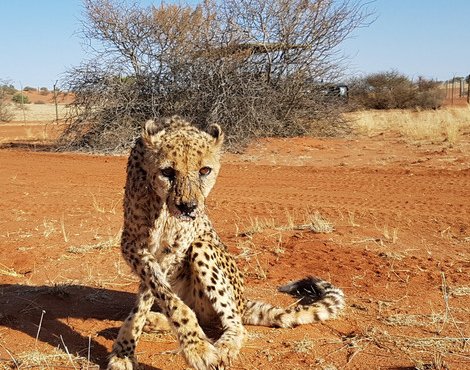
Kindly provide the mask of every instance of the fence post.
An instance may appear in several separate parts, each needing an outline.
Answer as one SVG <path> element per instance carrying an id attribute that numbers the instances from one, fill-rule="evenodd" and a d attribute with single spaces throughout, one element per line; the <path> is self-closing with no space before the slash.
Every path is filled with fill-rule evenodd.
<path id="1" fill-rule="evenodd" d="M 24 94 L 23 87 L 21 81 L 20 82 L 20 87 L 21 93 L 20 91 L 21 97 L 21 106 L 23 114 L 23 121 L 25 125 L 26 123 L 25 107 L 24 98 Z"/>
<path id="2" fill-rule="evenodd" d="M 53 92 L 55 108 L 56 119 L 56 123 L 58 123 L 59 119 L 58 110 L 57 91 L 56 86 L 57 85 L 57 81 L 56 81 L 53 86 Z"/>
<path id="3" fill-rule="evenodd" d="M 454 84 L 455 78 L 454 76 L 452 80 L 451 91 L 451 104 L 453 107 L 454 101 Z"/>
<path id="4" fill-rule="evenodd" d="M 470 104 L 470 73 L 467 78 L 467 104 Z"/>

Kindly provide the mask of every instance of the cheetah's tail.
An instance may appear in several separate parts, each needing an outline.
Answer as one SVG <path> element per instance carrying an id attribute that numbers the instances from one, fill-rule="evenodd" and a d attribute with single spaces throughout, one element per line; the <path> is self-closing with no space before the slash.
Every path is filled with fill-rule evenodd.
<path id="1" fill-rule="evenodd" d="M 299 299 L 296 306 L 287 309 L 273 306 L 267 303 L 256 301 L 248 301 L 246 307 L 243 317 L 243 324 L 280 327 L 289 327 L 321 321 L 333 318 L 344 308 L 345 304 L 344 294 L 340 289 L 321 279 L 310 276 L 307 278 L 281 286 L 278 290 L 281 292 L 287 293 Z"/>

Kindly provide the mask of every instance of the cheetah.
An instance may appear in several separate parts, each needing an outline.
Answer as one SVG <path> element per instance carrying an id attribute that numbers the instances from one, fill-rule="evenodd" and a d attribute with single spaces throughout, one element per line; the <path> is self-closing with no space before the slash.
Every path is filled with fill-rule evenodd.
<path id="1" fill-rule="evenodd" d="M 242 346 L 246 332 L 244 325 L 260 325 L 286 328 L 325 320 L 336 316 L 345 305 L 343 292 L 326 281 L 311 277 L 282 286 L 279 290 L 298 298 L 296 305 L 288 309 L 273 306 L 267 303 L 249 300 L 244 295 L 243 279 L 235 261 L 215 231 L 205 211 L 205 200 L 215 183 L 220 167 L 220 157 L 224 135 L 219 125 L 214 124 L 205 132 L 177 116 L 146 123 L 141 136 L 136 142 L 129 155 L 124 198 L 124 221 L 121 245 L 122 255 L 141 281 L 135 305 L 121 326 L 109 357 L 108 370 L 137 369 L 135 349 L 144 327 L 170 327 L 174 332 L 180 345 L 180 351 L 189 366 L 199 370 L 228 368 L 237 356 Z M 214 341 L 207 335 L 203 327 L 221 327 L 221 336 Z M 161 312 L 150 310 L 156 302 Z"/>

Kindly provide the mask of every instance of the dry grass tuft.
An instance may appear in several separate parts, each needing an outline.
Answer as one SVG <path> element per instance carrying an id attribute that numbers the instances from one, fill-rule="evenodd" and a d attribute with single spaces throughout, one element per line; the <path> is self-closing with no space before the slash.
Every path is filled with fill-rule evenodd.
<path id="1" fill-rule="evenodd" d="M 407 326 L 422 327 L 426 327 L 430 325 L 442 324 L 445 320 L 445 316 L 442 314 L 432 314 L 428 315 L 414 314 L 396 314 L 388 317 L 385 320 L 386 323 L 391 326 Z"/>
<path id="2" fill-rule="evenodd" d="M 333 224 L 325 218 L 317 211 L 312 214 L 307 214 L 306 216 L 307 220 L 307 224 L 298 225 L 294 228 L 297 230 L 309 230 L 315 233 L 330 233 L 334 231 Z"/>
<path id="3" fill-rule="evenodd" d="M 91 363 L 86 358 L 62 352 L 59 348 L 54 348 L 51 353 L 43 353 L 36 349 L 31 351 L 22 353 L 10 361 L 2 364 L 2 366 L 5 365 L 5 369 L 10 368 L 10 369 L 17 368 L 19 369 L 24 368 L 49 369 L 57 368 L 92 369 L 99 369 L 99 366 Z"/>
<path id="4" fill-rule="evenodd" d="M 372 137 L 383 133 L 393 131 L 398 132 L 403 136 L 417 141 L 448 142 L 450 146 L 456 144 L 461 138 L 470 128 L 470 107 L 462 108 L 448 108 L 437 110 L 416 111 L 406 110 L 370 111 L 363 111 L 350 113 L 348 117 L 353 123 L 355 130 L 359 133 Z"/>
<path id="5" fill-rule="evenodd" d="M 0 275 L 14 277 L 23 277 L 24 275 L 20 273 L 19 273 L 12 268 L 10 268 L 0 263 Z"/>
<path id="6" fill-rule="evenodd" d="M 47 238 L 56 232 L 55 226 L 55 222 L 51 220 L 47 220 L 45 219 L 43 220 L 43 224 L 42 226 L 44 230 L 43 231 L 43 235 L 46 239 Z"/>
<path id="7" fill-rule="evenodd" d="M 348 224 L 353 227 L 358 227 L 361 225 L 356 222 L 356 215 L 354 211 L 348 211 Z"/>
<path id="8" fill-rule="evenodd" d="M 275 223 L 274 219 L 262 218 L 257 218 L 259 217 L 251 218 L 251 216 L 249 220 L 250 224 L 246 229 L 246 230 L 238 233 L 238 236 L 250 236 L 261 232 L 268 229 L 276 229 L 277 227 Z"/>
<path id="9" fill-rule="evenodd" d="M 391 231 L 387 225 L 385 225 L 383 229 L 383 236 L 386 242 L 390 242 L 390 243 L 394 244 L 397 242 L 398 238 L 398 228 L 392 228 Z"/>
<path id="10" fill-rule="evenodd" d="M 98 243 L 85 245 L 81 246 L 73 246 L 68 248 L 67 251 L 68 253 L 77 254 L 84 254 L 89 252 L 98 250 L 99 251 L 107 250 L 112 248 L 119 247 L 120 242 L 121 238 L 121 229 L 116 235 Z"/>
<path id="11" fill-rule="evenodd" d="M 314 212 L 306 211 L 303 216 L 301 222 L 296 222 L 294 216 L 287 212 L 287 222 L 281 225 L 277 224 L 273 218 L 266 218 L 262 219 L 258 218 L 250 218 L 250 224 L 245 231 L 239 232 L 236 236 L 250 236 L 268 230 L 284 231 L 301 230 L 311 231 L 315 233 L 330 233 L 334 231 L 333 224 L 324 217 L 317 211 Z"/>
<path id="12" fill-rule="evenodd" d="M 97 200 L 96 196 L 92 193 L 91 192 L 92 199 L 92 203 L 93 209 L 94 209 L 99 213 L 106 214 L 104 213 L 116 214 L 116 210 L 119 205 L 120 205 L 121 201 L 121 199 L 116 200 L 111 203 L 109 209 L 108 209 L 102 204 Z"/>
<path id="13" fill-rule="evenodd" d="M 451 288 L 450 291 L 450 295 L 457 297 L 460 296 L 466 296 L 470 295 L 470 286 L 461 286 L 459 287 Z"/>
<path id="14" fill-rule="evenodd" d="M 314 342 L 306 337 L 302 339 L 303 340 L 293 342 L 292 344 L 292 348 L 293 352 L 298 353 L 310 353 L 311 351 L 314 347 Z"/>
<path id="15" fill-rule="evenodd" d="M 262 252 L 256 252 L 252 250 L 255 246 L 251 239 L 243 240 L 238 243 L 237 248 L 242 251 L 234 257 L 237 259 L 242 259 L 247 262 L 248 267 L 245 267 L 244 273 L 248 275 L 254 276 L 258 280 L 267 280 L 267 274 L 265 270 L 262 266 L 257 256 Z"/>
<path id="16" fill-rule="evenodd" d="M 389 259 L 394 260 L 398 260 L 398 261 L 402 260 L 407 256 L 404 254 L 399 252 L 387 251 L 383 251 L 378 254 L 380 257 Z"/>

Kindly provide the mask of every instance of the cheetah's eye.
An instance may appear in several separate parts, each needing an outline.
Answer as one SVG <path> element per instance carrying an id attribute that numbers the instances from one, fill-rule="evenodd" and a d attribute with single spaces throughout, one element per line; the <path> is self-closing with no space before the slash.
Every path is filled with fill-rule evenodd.
<path id="1" fill-rule="evenodd" d="M 175 176 L 175 170 L 173 168 L 169 167 L 165 168 L 164 167 L 161 171 L 162 176 L 163 176 L 169 179 L 173 179 Z"/>
<path id="2" fill-rule="evenodd" d="M 199 174 L 202 176 L 206 176 L 210 174 L 212 170 L 210 167 L 203 167 L 199 170 Z"/>

